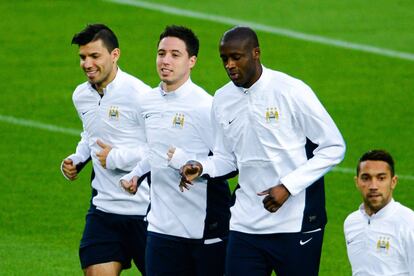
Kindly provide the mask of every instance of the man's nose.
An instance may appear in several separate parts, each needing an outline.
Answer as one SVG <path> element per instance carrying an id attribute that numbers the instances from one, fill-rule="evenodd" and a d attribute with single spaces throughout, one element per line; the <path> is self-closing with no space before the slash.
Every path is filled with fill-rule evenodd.
<path id="1" fill-rule="evenodd" d="M 233 68 L 235 67 L 235 63 L 234 60 L 230 59 L 228 59 L 225 65 L 226 68 L 229 69 Z"/>
<path id="2" fill-rule="evenodd" d="M 369 182 L 368 188 L 369 186 L 369 189 L 374 190 L 378 189 L 378 180 L 376 180 L 375 178 L 373 179 Z"/>
<path id="3" fill-rule="evenodd" d="M 170 54 L 166 54 L 165 56 L 161 58 L 162 65 L 163 64 L 170 64 L 172 59 L 172 55 Z"/>
<path id="4" fill-rule="evenodd" d="M 81 67 L 86 69 L 91 67 L 92 65 L 92 61 L 91 59 L 86 57 L 85 59 L 81 60 Z"/>

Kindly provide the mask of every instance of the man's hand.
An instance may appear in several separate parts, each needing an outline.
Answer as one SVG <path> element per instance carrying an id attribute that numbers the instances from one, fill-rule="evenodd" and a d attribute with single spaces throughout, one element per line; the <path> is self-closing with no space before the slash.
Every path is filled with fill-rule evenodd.
<path id="1" fill-rule="evenodd" d="M 109 144 L 106 144 L 102 142 L 102 141 L 98 139 L 97 142 L 97 144 L 101 147 L 101 151 L 97 153 L 96 154 L 97 157 L 103 168 L 106 168 L 106 160 L 108 155 L 112 148 Z"/>
<path id="2" fill-rule="evenodd" d="M 267 196 L 263 199 L 263 204 L 265 209 L 272 213 L 276 212 L 284 203 L 288 198 L 290 195 L 290 193 L 283 184 L 279 184 L 279 185 L 273 187 L 259 193 L 256 194 L 259 196 L 263 196 L 263 195 Z"/>
<path id="3" fill-rule="evenodd" d="M 64 174 L 68 179 L 72 181 L 76 179 L 77 177 L 77 171 L 76 167 L 71 159 L 64 159 L 62 165 L 62 170 Z"/>
<path id="4" fill-rule="evenodd" d="M 122 188 L 124 188 L 124 190 L 131 194 L 135 194 L 137 192 L 138 188 L 137 182 L 138 180 L 138 176 L 134 176 L 130 181 L 125 180 L 121 180 L 120 183 Z"/>
<path id="5" fill-rule="evenodd" d="M 189 190 L 189 186 L 187 185 L 193 185 L 192 181 L 199 177 L 202 173 L 203 169 L 202 165 L 199 162 L 191 160 L 192 161 L 189 161 L 180 169 L 181 179 L 179 186 L 181 192 L 184 192 L 184 188 L 188 190 Z"/>

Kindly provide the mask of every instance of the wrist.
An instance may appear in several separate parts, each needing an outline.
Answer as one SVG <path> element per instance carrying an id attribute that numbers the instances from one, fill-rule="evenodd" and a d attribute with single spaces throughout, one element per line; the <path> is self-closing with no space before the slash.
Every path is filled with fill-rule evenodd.
<path id="1" fill-rule="evenodd" d="M 203 168 L 202 164 L 198 161 L 194 160 L 190 160 L 188 161 L 187 161 L 186 165 L 191 165 L 193 167 L 197 167 L 199 168 L 198 175 L 199 176 L 201 176 L 203 172 Z"/>

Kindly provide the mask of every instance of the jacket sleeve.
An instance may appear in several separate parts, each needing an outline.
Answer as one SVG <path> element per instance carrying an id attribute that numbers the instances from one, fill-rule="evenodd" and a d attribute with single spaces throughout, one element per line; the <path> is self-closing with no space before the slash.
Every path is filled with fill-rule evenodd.
<path id="1" fill-rule="evenodd" d="M 68 156 L 67 159 L 71 159 L 75 165 L 82 163 L 86 161 L 90 158 L 91 153 L 89 145 L 89 139 L 87 134 L 84 130 L 81 134 L 81 139 L 78 143 L 75 153 Z"/>
<path id="2" fill-rule="evenodd" d="M 304 84 L 302 88 L 295 91 L 291 91 L 293 95 L 292 102 L 293 114 L 300 131 L 314 143 L 318 145 L 313 154 L 315 155 L 302 165 L 288 174 L 282 177 L 281 181 L 292 195 L 296 195 L 320 178 L 335 166 L 343 160 L 345 153 L 345 143 L 338 129 L 333 120 L 309 87 Z"/>
<path id="3" fill-rule="evenodd" d="M 127 174 L 120 178 L 120 182 L 122 180 L 130 181 L 134 176 L 136 176 L 140 177 L 149 172 L 150 172 L 150 164 L 148 159 L 146 158 L 137 163 L 135 167 L 131 170 L 131 172 Z"/>
<path id="4" fill-rule="evenodd" d="M 113 170 L 117 169 L 125 171 L 131 171 L 135 167 L 138 162 L 147 158 L 149 154 L 149 149 L 145 138 L 142 138 L 142 142 L 133 148 L 124 146 L 120 146 L 112 148 L 107 157 L 106 164 L 106 168 Z M 144 126 L 145 124 L 144 120 L 142 116 L 141 101 L 142 93 L 137 93 L 136 97 L 131 100 L 135 106 L 134 118 L 135 122 L 140 128 L 141 133 L 142 137 L 145 137 L 145 130 Z M 141 140 L 138 136 L 136 140 Z"/>
<path id="5" fill-rule="evenodd" d="M 142 145 L 138 147 L 133 149 L 127 148 L 113 148 L 109 153 L 107 157 L 106 164 L 107 169 L 112 169 L 110 170 L 118 169 L 126 171 L 131 171 L 135 167 L 138 162 L 147 158 L 149 150 L 147 144 L 143 143 Z"/>
<path id="6" fill-rule="evenodd" d="M 213 178 L 228 175 L 233 172 L 237 171 L 237 167 L 236 158 L 230 147 L 225 139 L 223 131 L 216 119 L 215 110 L 214 112 L 214 105 L 211 111 L 211 119 L 212 133 L 214 138 L 213 149 L 213 155 L 208 157 L 203 160 L 197 160 L 202 164 L 203 168 L 203 175 L 207 175 Z"/>

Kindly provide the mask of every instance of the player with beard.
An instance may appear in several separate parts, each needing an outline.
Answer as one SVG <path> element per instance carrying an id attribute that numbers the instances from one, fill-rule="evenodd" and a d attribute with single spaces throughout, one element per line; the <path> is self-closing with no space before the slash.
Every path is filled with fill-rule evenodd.
<path id="1" fill-rule="evenodd" d="M 399 179 L 395 173 L 393 157 L 385 150 L 372 150 L 363 154 L 358 163 L 355 184 L 361 194 L 363 201 L 358 210 L 350 214 L 344 222 L 344 229 L 348 256 L 352 269 L 352 275 L 414 275 L 414 211 L 393 200 L 393 192 Z"/>

